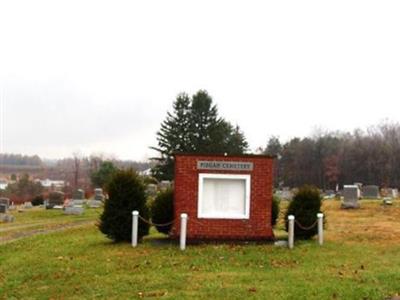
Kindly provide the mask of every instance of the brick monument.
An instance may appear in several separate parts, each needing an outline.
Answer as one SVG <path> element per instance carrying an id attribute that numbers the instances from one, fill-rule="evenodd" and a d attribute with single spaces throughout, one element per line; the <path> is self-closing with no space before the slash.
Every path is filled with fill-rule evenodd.
<path id="1" fill-rule="evenodd" d="M 174 206 L 174 216 L 179 220 L 180 213 L 188 213 L 188 219 L 187 236 L 188 240 L 269 240 L 274 238 L 271 223 L 271 216 L 273 189 L 273 157 L 262 155 L 212 155 L 190 154 L 175 154 Z M 173 237 L 178 238 L 180 230 L 180 222 L 176 221 L 171 233 Z"/>

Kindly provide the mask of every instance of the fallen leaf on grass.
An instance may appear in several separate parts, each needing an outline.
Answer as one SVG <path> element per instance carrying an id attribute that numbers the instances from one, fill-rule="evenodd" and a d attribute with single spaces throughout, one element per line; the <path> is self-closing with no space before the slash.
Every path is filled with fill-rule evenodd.
<path id="1" fill-rule="evenodd" d="M 138 292 L 138 294 L 139 298 L 150 297 L 161 297 L 167 295 L 168 292 L 166 291 L 155 291 L 153 292 Z"/>
<path id="2" fill-rule="evenodd" d="M 147 297 L 161 297 L 166 295 L 167 293 L 168 292 L 160 291 L 158 292 L 148 292 L 144 295 Z"/>
<path id="3" fill-rule="evenodd" d="M 272 259 L 270 263 L 272 267 L 292 267 L 299 264 L 299 262 L 295 260 L 278 260 Z"/>

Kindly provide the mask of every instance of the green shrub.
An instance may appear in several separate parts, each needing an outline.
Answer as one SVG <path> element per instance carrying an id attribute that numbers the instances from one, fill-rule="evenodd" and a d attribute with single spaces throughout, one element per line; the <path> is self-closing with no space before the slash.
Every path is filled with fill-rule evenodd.
<path id="1" fill-rule="evenodd" d="M 150 206 L 152 219 L 153 223 L 164 224 L 172 221 L 174 217 L 173 200 L 174 195 L 172 189 L 168 189 L 158 193 L 156 197 Z M 172 224 L 167 226 L 156 226 L 156 229 L 161 233 L 168 234 L 172 228 Z"/>
<path id="2" fill-rule="evenodd" d="M 117 170 L 112 176 L 107 187 L 109 198 L 105 201 L 104 210 L 100 218 L 99 230 L 109 238 L 116 242 L 123 241 L 131 241 L 132 227 L 132 211 L 135 210 L 139 211 L 140 216 L 148 220 L 149 215 L 148 210 L 146 205 L 145 190 L 143 183 L 135 172 L 131 170 Z M 138 238 L 140 239 L 149 233 L 149 225 L 146 223 L 139 219 Z"/>
<path id="3" fill-rule="evenodd" d="M 280 206 L 279 208 L 280 203 L 280 199 L 278 196 L 274 195 L 273 194 L 272 203 L 272 208 L 271 225 L 274 226 L 275 226 L 277 222 L 279 216 Z"/>
<path id="4" fill-rule="evenodd" d="M 319 213 L 321 209 L 321 205 L 322 201 L 319 190 L 317 188 L 310 186 L 302 186 L 295 195 L 293 199 L 290 203 L 286 213 L 285 219 L 286 227 L 286 231 L 288 231 L 288 221 L 287 219 L 289 215 L 294 215 L 297 222 L 301 224 L 302 227 L 308 227 L 315 223 L 317 219 L 317 213 Z M 307 230 L 301 229 L 295 221 L 295 228 L 294 232 L 296 238 L 303 239 L 309 239 L 316 234 L 318 229 L 316 224 L 313 228 Z"/>
<path id="5" fill-rule="evenodd" d="M 35 206 L 43 205 L 44 204 L 44 200 L 43 195 L 38 195 L 34 197 L 31 201 L 32 205 Z"/>
<path id="6" fill-rule="evenodd" d="M 143 176 L 143 181 L 145 185 L 152 184 L 156 184 L 157 186 L 158 182 L 157 179 L 151 176 Z"/>

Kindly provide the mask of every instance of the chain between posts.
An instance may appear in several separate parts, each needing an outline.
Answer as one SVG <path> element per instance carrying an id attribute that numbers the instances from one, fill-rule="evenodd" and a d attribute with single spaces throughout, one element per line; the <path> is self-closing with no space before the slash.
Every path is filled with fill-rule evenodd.
<path id="1" fill-rule="evenodd" d="M 171 225 L 177 220 L 175 219 L 167 223 L 160 224 L 151 222 L 151 221 L 145 219 L 139 215 L 139 219 L 148 224 L 151 226 L 153 226 L 162 227 Z"/>
<path id="2" fill-rule="evenodd" d="M 295 219 L 295 224 L 297 224 L 297 225 L 300 229 L 305 230 L 305 231 L 310 230 L 316 225 L 317 225 L 318 221 L 318 218 L 312 225 L 308 226 L 304 226 L 301 224 Z"/>

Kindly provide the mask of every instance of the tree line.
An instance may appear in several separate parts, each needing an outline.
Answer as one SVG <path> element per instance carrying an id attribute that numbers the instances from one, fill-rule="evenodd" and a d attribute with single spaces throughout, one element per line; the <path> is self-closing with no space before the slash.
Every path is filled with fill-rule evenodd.
<path id="1" fill-rule="evenodd" d="M 365 130 L 358 129 L 351 133 L 337 132 L 320 133 L 310 137 L 294 138 L 284 143 L 280 141 L 278 137 L 273 136 L 269 138 L 267 145 L 263 150 L 264 154 L 276 155 L 275 166 L 275 186 L 282 186 L 296 187 L 306 184 L 311 184 L 323 189 L 335 189 L 338 184 L 340 188 L 345 184 L 359 183 L 378 185 L 382 187 L 395 187 L 400 186 L 400 123 L 385 122 L 376 126 L 372 126 Z"/>
<path id="2" fill-rule="evenodd" d="M 322 189 L 333 189 L 357 182 L 378 185 L 382 187 L 389 186 L 395 187 L 400 185 L 400 124 L 387 122 L 370 127 L 365 130 L 358 129 L 351 133 L 347 132 L 320 132 L 308 137 L 296 137 L 284 142 L 274 135 L 270 137 L 266 146 L 258 149 L 261 153 L 275 156 L 275 187 L 287 186 L 292 187 L 298 187 L 307 184 L 314 185 Z M 174 171 L 174 153 L 186 152 L 199 153 L 212 153 L 243 154 L 248 151 L 248 144 L 244 134 L 237 125 L 233 125 L 228 121 L 218 115 L 218 110 L 211 97 L 206 91 L 201 90 L 190 97 L 185 93 L 179 94 L 173 104 L 172 111 L 168 112 L 157 134 L 158 145 L 151 148 L 158 152 L 158 156 L 152 159 L 157 163 L 153 170 L 153 175 L 160 180 L 172 180 Z"/>
<path id="3" fill-rule="evenodd" d="M 28 156 L 28 155 L 0 153 L 0 165 L 5 165 L 26 166 L 40 166 L 42 165 L 42 161 L 38 155 Z"/>

